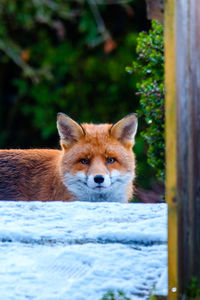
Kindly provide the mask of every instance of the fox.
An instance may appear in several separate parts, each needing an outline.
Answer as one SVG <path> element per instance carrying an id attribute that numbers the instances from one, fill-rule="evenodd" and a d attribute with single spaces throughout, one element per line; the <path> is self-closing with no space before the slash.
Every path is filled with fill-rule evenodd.
<path id="1" fill-rule="evenodd" d="M 138 122 L 136 114 L 132 113 L 126 116 L 114 124 L 100 124 L 86 123 L 80 124 L 64 113 L 57 113 L 57 127 L 60 140 L 60 149 L 56 150 L 52 149 L 32 149 L 22 150 L 18 149 L 0 150 L 0 200 L 27 201 L 82 201 L 99 202 L 103 201 L 114 202 L 128 202 L 132 199 L 134 191 L 135 169 L 136 168 L 135 155 L 132 149 L 134 145 Z"/>

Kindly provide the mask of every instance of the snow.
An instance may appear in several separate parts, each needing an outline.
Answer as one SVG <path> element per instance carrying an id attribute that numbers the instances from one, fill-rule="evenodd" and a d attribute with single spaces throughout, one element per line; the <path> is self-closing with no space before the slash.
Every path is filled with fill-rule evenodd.
<path id="1" fill-rule="evenodd" d="M 168 273 L 166 268 L 165 270 L 157 283 L 155 287 L 154 295 L 165 296 L 168 294 L 168 288 L 166 283 L 167 281 L 167 279 Z"/>
<path id="2" fill-rule="evenodd" d="M 167 271 L 167 204 L 141 204 L 73 202 L 69 203 L 61 202 L 12 202 L 0 201 L 0 280 L 1 298 L 8 300 L 39 299 L 44 300 L 100 300 L 108 290 L 122 290 L 134 300 L 146 299 L 159 280 Z M 166 275 L 160 288 L 167 289 Z"/>

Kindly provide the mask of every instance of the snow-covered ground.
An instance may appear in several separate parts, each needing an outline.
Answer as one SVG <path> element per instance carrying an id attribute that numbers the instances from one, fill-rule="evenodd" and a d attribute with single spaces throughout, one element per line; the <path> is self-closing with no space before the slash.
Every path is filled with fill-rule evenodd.
<path id="1" fill-rule="evenodd" d="M 167 268 L 167 206 L 163 204 L 136 204 L 73 202 L 69 203 L 59 202 L 50 202 L 46 203 L 38 202 L 2 202 L 0 204 L 0 299 L 9 300 L 39 299 L 44 300 L 100 300 L 107 290 L 122 290 L 134 300 L 141 299 L 147 299 L 150 292 Z M 165 278 L 163 289 L 168 286 Z"/>

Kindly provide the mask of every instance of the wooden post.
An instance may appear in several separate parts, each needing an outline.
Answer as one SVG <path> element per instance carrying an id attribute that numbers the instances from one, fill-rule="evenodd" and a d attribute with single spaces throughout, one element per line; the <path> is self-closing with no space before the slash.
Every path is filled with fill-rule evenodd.
<path id="1" fill-rule="evenodd" d="M 177 0 L 176 43 L 176 52 L 177 70 L 176 74 L 177 80 L 177 126 L 178 130 L 177 139 L 177 150 L 178 154 L 177 163 L 177 179 L 179 210 L 179 269 L 180 293 L 182 294 L 192 277 L 200 278 L 200 5 L 199 0 Z"/>
<path id="2" fill-rule="evenodd" d="M 165 4 L 165 17 L 164 21 L 165 37 L 165 82 L 166 96 L 165 100 L 166 104 L 165 108 L 166 116 L 166 198 L 168 205 L 168 279 L 168 299 L 173 300 L 177 299 L 178 289 L 178 264 L 177 249 L 178 241 L 177 198 L 177 183 L 176 160 L 177 156 L 176 149 L 176 100 L 176 66 L 175 43 L 175 0 L 167 0 Z"/>
<path id="3" fill-rule="evenodd" d="M 147 16 L 147 18 L 151 20 L 154 19 L 158 20 L 161 24 L 163 24 L 164 14 L 164 0 L 146 0 Z"/>
<path id="4" fill-rule="evenodd" d="M 199 0 L 166 0 L 165 15 L 165 56 L 166 66 L 165 70 L 166 90 L 166 131 L 167 191 L 167 200 L 169 208 L 169 223 L 168 227 L 169 247 L 168 251 L 169 255 L 169 299 L 181 299 L 191 279 L 194 277 L 200 280 L 200 5 Z"/>

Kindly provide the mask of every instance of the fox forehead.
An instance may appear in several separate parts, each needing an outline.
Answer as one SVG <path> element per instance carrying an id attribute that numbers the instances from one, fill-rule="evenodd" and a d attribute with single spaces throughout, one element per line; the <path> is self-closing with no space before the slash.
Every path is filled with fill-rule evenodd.
<path id="1" fill-rule="evenodd" d="M 109 131 L 112 126 L 111 124 L 101 124 L 97 125 L 95 124 L 91 124 L 83 123 L 82 126 L 84 130 L 85 134 L 85 136 L 79 141 L 74 145 L 74 151 L 77 145 L 77 151 L 82 153 L 82 155 L 88 155 L 92 156 L 103 155 L 109 155 L 114 151 L 116 150 L 116 146 L 121 143 L 118 142 L 118 141 L 111 137 Z"/>
<path id="2" fill-rule="evenodd" d="M 125 153 L 133 153 L 132 150 L 128 151 L 121 143 L 111 136 L 110 135 L 109 131 L 112 126 L 112 124 L 101 124 L 97 125 L 95 124 L 91 124 L 84 123 L 82 126 L 84 130 L 85 134 L 83 138 L 81 139 L 76 143 L 67 151 L 69 155 L 72 151 L 72 155 L 79 156 L 85 156 L 89 157 L 98 156 L 110 156 L 118 154 L 119 155 L 125 155 Z"/>
<path id="3" fill-rule="evenodd" d="M 95 125 L 97 124 L 91 124 L 83 123 L 82 126 L 84 130 L 85 134 L 84 141 L 90 143 L 90 144 L 94 143 L 96 144 L 104 142 L 107 142 L 109 139 L 110 141 L 110 133 L 109 135 L 110 128 L 113 126 L 110 124 L 101 124 Z"/>

